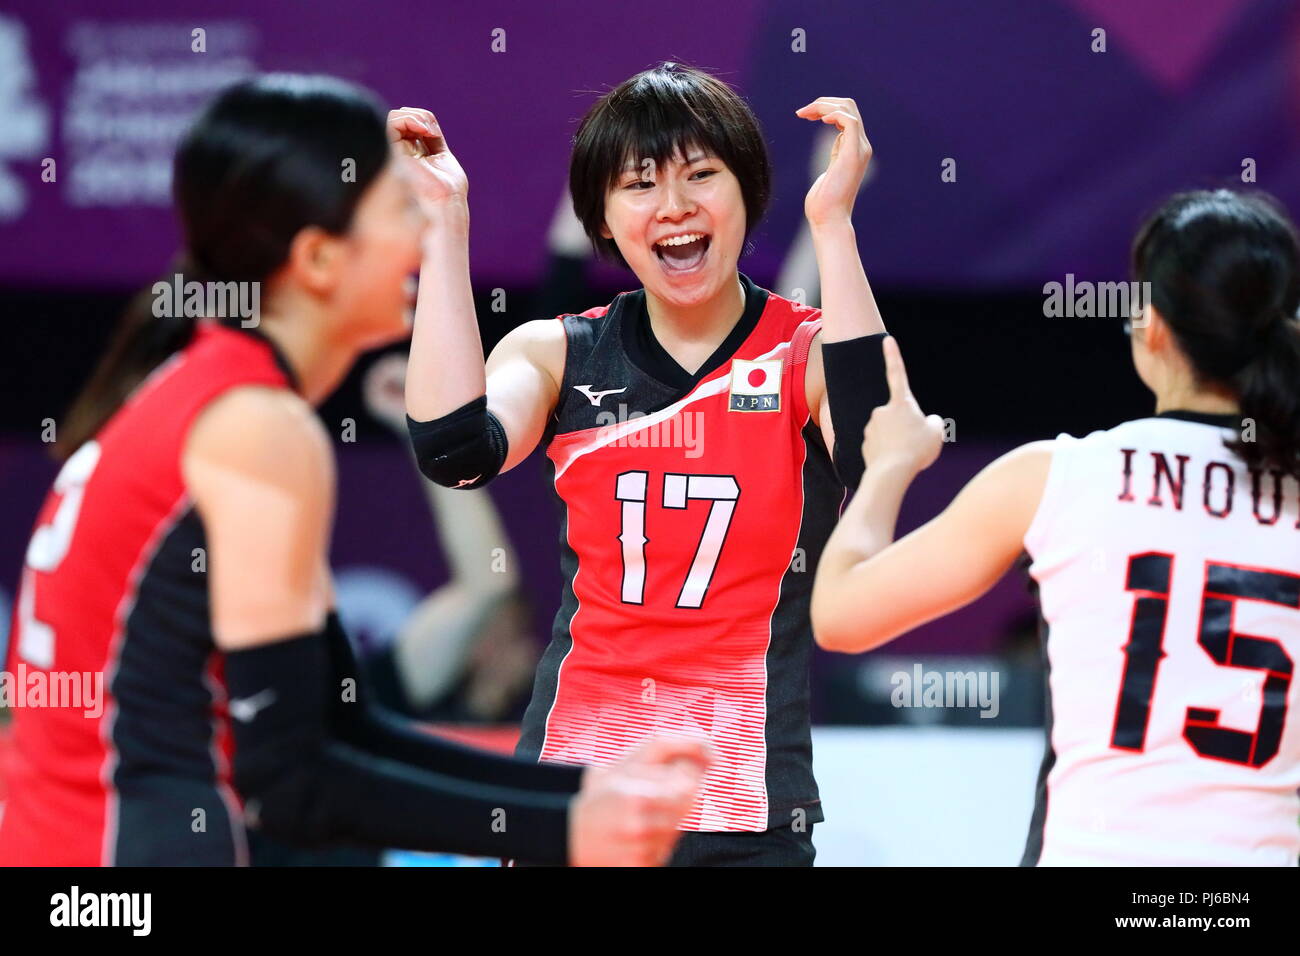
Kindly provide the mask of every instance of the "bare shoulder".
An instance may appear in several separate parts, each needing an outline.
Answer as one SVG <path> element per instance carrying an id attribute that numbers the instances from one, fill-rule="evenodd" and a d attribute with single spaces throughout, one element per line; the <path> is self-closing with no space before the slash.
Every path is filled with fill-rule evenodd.
<path id="1" fill-rule="evenodd" d="M 555 319 L 540 319 L 527 321 L 514 328 L 499 341 L 488 360 L 487 367 L 489 373 L 496 367 L 512 362 L 522 360 L 546 372 L 553 381 L 557 391 L 563 378 L 566 352 L 566 337 L 563 322 Z"/>
<path id="2" fill-rule="evenodd" d="M 1021 445 L 997 459 L 990 467 L 999 466 L 1004 474 L 1017 476 L 1024 480 L 1045 479 L 1050 466 L 1056 443 L 1052 440 L 1040 440 Z"/>
<path id="3" fill-rule="evenodd" d="M 994 499 L 1003 507 L 1008 507 L 1031 514 L 1038 507 L 1051 465 L 1055 442 L 1051 440 L 1041 440 L 1022 445 L 1004 454 L 985 467 L 972 481 L 968 488 L 974 490 L 977 496 L 983 499 Z"/>
<path id="4" fill-rule="evenodd" d="M 329 438 L 311 406 L 295 392 L 264 386 L 240 386 L 232 389 L 210 402 L 197 417 L 190 429 L 183 452 L 183 466 L 188 482 L 204 468 L 214 467 L 236 471 L 248 477 L 287 488 L 311 487 L 323 482 L 328 486 L 333 482 L 333 457 Z"/>

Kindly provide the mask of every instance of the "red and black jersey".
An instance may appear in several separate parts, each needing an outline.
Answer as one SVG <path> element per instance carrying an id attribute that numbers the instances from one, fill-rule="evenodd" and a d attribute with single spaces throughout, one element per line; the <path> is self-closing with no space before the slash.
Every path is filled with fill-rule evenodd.
<path id="1" fill-rule="evenodd" d="M 229 784 L 229 750 L 224 687 L 210 626 L 204 529 L 181 480 L 181 455 L 194 417 L 214 398 L 236 386 L 292 387 L 289 372 L 268 341 L 255 333 L 203 322 L 189 344 L 151 374 L 94 438 L 68 459 L 41 510 L 23 571 L 6 670 L 65 681 L 102 675 L 103 707 L 17 707 L 7 776 L 9 795 L 0 824 L 0 865 L 236 864 L 247 859 L 238 801 Z"/>
<path id="2" fill-rule="evenodd" d="M 652 337 L 643 290 L 619 295 L 609 306 L 562 317 L 568 342 L 560 397 L 545 439 L 553 480 L 565 514 L 560 538 L 566 583 L 551 642 L 541 661 L 519 748 L 520 755 L 564 763 L 608 764 L 651 735 L 705 735 L 718 757 L 683 828 L 702 831 L 759 830 L 790 824 L 800 809 L 809 823 L 823 819 L 812 771 L 809 717 L 810 597 L 815 566 L 845 496 L 805 398 L 805 369 L 811 341 L 820 327 L 820 312 L 764 291 L 742 275 L 746 306 L 737 326 L 693 376 L 680 367 Z"/>

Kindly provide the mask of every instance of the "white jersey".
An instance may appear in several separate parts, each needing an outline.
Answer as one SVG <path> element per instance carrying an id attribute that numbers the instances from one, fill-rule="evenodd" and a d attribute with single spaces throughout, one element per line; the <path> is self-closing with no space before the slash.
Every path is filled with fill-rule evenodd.
<path id="1" fill-rule="evenodd" d="M 1296 865 L 1300 855 L 1300 683 L 1293 678 L 1300 655 L 1300 485 L 1276 472 L 1252 472 L 1223 446 L 1233 434 L 1231 417 L 1176 412 L 1126 423 L 1082 438 L 1058 437 L 1040 506 L 1024 539 L 1043 610 L 1049 694 L 1047 747 L 1025 857 L 1025 865 Z"/>

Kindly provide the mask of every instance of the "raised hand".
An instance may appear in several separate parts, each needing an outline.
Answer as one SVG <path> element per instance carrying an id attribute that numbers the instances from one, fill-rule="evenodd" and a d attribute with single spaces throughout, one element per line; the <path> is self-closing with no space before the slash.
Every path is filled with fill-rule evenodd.
<path id="1" fill-rule="evenodd" d="M 587 769 L 581 791 L 574 800 L 570 826 L 570 862 L 576 866 L 657 866 L 667 862 L 681 832 L 676 828 L 692 804 L 712 757 L 707 744 L 699 740 L 654 738 L 615 764 Z"/>
<path id="2" fill-rule="evenodd" d="M 468 178 L 449 148 L 441 126 L 429 110 L 404 107 L 389 112 L 387 120 L 387 135 L 401 169 L 408 179 L 420 204 L 427 214 L 435 214 L 448 206 L 467 206 Z"/>
<path id="3" fill-rule="evenodd" d="M 805 215 L 813 226 L 850 218 L 855 200 L 872 155 L 872 147 L 865 135 L 858 108 L 851 98 L 821 97 L 796 111 L 796 115 L 811 121 L 820 121 L 837 127 L 840 131 L 833 145 L 827 168 L 814 182 L 805 199 Z"/>
<path id="4" fill-rule="evenodd" d="M 863 455 L 867 470 L 889 466 L 899 466 L 914 474 L 926 469 L 937 459 L 943 444 L 944 421 L 936 415 L 924 415 L 911 392 L 905 367 L 896 340 L 891 336 L 884 340 L 883 346 L 890 397 L 887 404 L 875 408 L 864 432 Z"/>

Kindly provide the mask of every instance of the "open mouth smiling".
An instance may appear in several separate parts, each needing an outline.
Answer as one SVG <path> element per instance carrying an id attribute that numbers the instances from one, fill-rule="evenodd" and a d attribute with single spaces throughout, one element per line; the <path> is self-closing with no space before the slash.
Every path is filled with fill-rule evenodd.
<path id="1" fill-rule="evenodd" d="M 711 235 L 696 231 L 683 233 L 658 240 L 652 247 L 663 269 L 667 272 L 675 274 L 689 273 L 697 270 L 703 265 L 711 243 Z"/>

